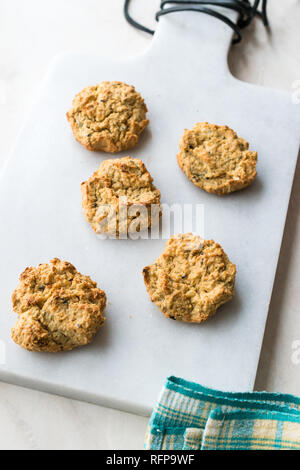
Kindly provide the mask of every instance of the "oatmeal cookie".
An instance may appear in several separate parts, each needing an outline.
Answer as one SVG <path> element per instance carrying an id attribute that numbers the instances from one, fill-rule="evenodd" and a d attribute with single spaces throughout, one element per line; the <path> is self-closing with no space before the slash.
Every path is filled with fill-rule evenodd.
<path id="1" fill-rule="evenodd" d="M 85 217 L 97 234 L 116 235 L 117 238 L 122 234 L 126 235 L 129 233 L 138 232 L 146 229 L 158 221 L 161 210 L 160 205 L 160 191 L 153 185 L 153 179 L 140 159 L 127 156 L 123 158 L 107 160 L 103 161 L 98 170 L 85 182 L 81 183 L 82 199 L 82 205 Z"/>
<path id="2" fill-rule="evenodd" d="M 150 296 L 151 301 L 155 303 L 166 317 L 185 322 L 194 323 L 203 322 L 216 313 L 217 308 L 232 298 L 234 294 L 234 288 L 236 268 L 230 261 L 220 245 L 211 240 L 205 240 L 188 232 L 187 234 L 173 235 L 166 244 L 165 250 L 153 264 L 144 268 L 143 272 L 145 285 Z"/>
<path id="3" fill-rule="evenodd" d="M 178 164 L 189 179 L 197 186 L 210 193 L 221 195 L 227 194 L 247 187 L 254 179 L 256 175 L 257 152 L 250 151 L 248 142 L 238 136 L 233 130 L 226 126 L 220 126 L 203 122 L 199 122 L 190 130 L 185 130 L 180 142 L 180 152 L 177 156 Z"/>
<path id="4" fill-rule="evenodd" d="M 89 150 L 98 150 L 113 153 L 132 148 L 138 143 L 139 136 L 150 121 L 146 118 L 147 108 L 141 95 L 136 91 L 134 87 L 118 81 L 105 81 L 95 86 L 89 86 L 85 88 L 75 96 L 71 108 L 67 113 L 67 117 L 77 141 L 78 141 Z"/>
<path id="5" fill-rule="evenodd" d="M 23 348 L 32 351 L 41 351 L 54 352 L 70 350 L 76 347 L 85 345 L 91 342 L 100 327 L 104 324 L 105 318 L 103 313 L 106 305 L 106 295 L 89 277 L 81 274 L 69 263 L 55 258 L 48 264 L 41 264 L 37 267 L 29 267 L 20 275 L 20 283 L 12 296 L 13 309 L 18 314 L 19 318 L 12 330 L 12 339 Z"/>

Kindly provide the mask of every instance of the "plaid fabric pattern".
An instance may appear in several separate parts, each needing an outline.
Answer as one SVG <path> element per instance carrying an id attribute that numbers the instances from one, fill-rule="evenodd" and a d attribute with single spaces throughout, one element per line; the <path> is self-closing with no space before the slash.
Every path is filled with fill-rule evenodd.
<path id="1" fill-rule="evenodd" d="M 253 450 L 264 449 L 300 449 L 300 399 L 291 395 L 262 392 L 238 393 L 216 391 L 176 377 L 169 377 L 161 393 L 150 420 L 145 440 L 145 448 L 155 450 L 226 450 L 249 449 Z"/>

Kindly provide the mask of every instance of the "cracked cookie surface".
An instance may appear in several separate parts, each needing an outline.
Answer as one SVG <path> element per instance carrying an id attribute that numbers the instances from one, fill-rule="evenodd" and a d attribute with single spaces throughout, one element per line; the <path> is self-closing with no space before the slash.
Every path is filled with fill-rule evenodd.
<path id="1" fill-rule="evenodd" d="M 41 351 L 54 352 L 71 350 L 76 347 L 86 345 L 92 340 L 99 329 L 105 322 L 104 311 L 106 304 L 106 296 L 103 290 L 97 288 L 97 284 L 87 276 L 80 274 L 71 263 L 54 258 L 49 264 L 41 264 L 37 267 L 29 267 L 20 275 L 20 283 L 12 296 L 13 309 L 20 316 L 12 330 L 12 339 L 20 346 L 30 351 Z"/>
<path id="2" fill-rule="evenodd" d="M 236 271 L 236 266 L 232 264 L 220 245 L 211 240 L 205 240 L 195 234 L 187 233 L 172 236 L 167 242 L 164 251 L 153 264 L 143 269 L 144 281 L 151 300 L 161 310 L 165 317 L 185 322 L 196 323 L 203 322 L 216 313 L 218 308 L 233 297 Z"/>
<path id="3" fill-rule="evenodd" d="M 81 183 L 82 199 L 82 205 L 85 217 L 97 234 L 101 234 L 114 235 L 119 238 L 121 234 L 135 233 L 148 228 L 158 222 L 161 209 L 160 206 L 160 191 L 153 185 L 153 179 L 142 161 L 137 158 L 128 157 L 106 160 L 102 162 L 98 170 L 85 182 Z"/>
<path id="4" fill-rule="evenodd" d="M 141 95 L 136 91 L 134 87 L 118 81 L 105 81 L 95 86 L 89 86 L 85 88 L 76 95 L 73 101 L 71 109 L 67 113 L 67 117 L 75 137 L 80 143 L 88 149 L 94 151 L 98 150 L 113 153 L 132 148 L 137 145 L 139 136 L 150 121 L 146 118 L 147 108 Z"/>
<path id="5" fill-rule="evenodd" d="M 199 122 L 190 130 L 185 130 L 180 142 L 180 151 L 177 156 L 177 160 L 179 165 L 190 181 L 207 192 L 222 195 L 236 191 L 247 187 L 254 179 L 256 175 L 256 171 L 257 153 L 249 150 L 249 144 L 243 138 L 239 137 L 233 130 L 226 126 L 220 126 L 203 122 Z"/>

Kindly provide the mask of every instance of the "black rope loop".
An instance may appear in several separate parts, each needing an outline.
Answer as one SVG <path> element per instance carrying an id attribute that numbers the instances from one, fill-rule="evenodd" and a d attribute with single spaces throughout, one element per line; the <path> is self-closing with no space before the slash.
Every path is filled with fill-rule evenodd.
<path id="1" fill-rule="evenodd" d="M 203 13 L 214 17 L 222 21 L 230 27 L 234 31 L 235 35 L 232 41 L 234 45 L 242 40 L 242 34 L 241 30 L 246 27 L 251 23 L 255 16 L 259 16 L 266 27 L 269 25 L 267 14 L 267 0 L 256 0 L 252 3 L 248 0 L 214 0 L 209 1 L 195 0 L 161 0 L 160 8 L 155 17 L 158 22 L 160 17 L 171 13 L 185 11 L 191 11 Z M 129 8 L 130 0 L 125 0 L 124 7 L 124 14 L 127 21 L 136 28 L 145 32 L 153 35 L 155 31 L 135 21 L 129 13 Z M 210 7 L 222 7 L 226 9 L 232 10 L 238 13 L 237 23 L 235 23 L 223 14 Z M 258 9 L 262 2 L 261 10 Z"/>

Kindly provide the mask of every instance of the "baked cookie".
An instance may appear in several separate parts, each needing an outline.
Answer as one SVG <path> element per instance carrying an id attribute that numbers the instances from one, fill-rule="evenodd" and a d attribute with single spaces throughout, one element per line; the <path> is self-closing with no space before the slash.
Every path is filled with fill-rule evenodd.
<path id="1" fill-rule="evenodd" d="M 256 173 L 257 152 L 249 151 L 249 144 L 243 138 L 239 137 L 233 130 L 226 126 L 220 126 L 203 122 L 199 122 L 190 130 L 185 130 L 180 142 L 180 152 L 177 156 L 178 164 L 191 182 L 208 192 L 222 195 L 236 191 L 245 188 L 254 180 Z"/>
<path id="2" fill-rule="evenodd" d="M 125 235 L 145 230 L 158 221 L 161 209 L 160 206 L 160 191 L 154 186 L 152 177 L 147 170 L 144 164 L 140 159 L 128 157 L 117 159 L 106 160 L 102 162 L 98 170 L 86 181 L 81 184 L 82 198 L 82 205 L 85 217 L 97 234 L 115 235 L 118 238 L 121 234 Z"/>
<path id="3" fill-rule="evenodd" d="M 205 240 L 196 235 L 188 234 L 173 235 L 166 244 L 165 250 L 153 264 L 144 268 L 143 272 L 145 285 L 150 296 L 151 301 L 155 303 L 166 317 L 185 322 L 194 323 L 203 322 L 216 313 L 217 308 L 232 298 L 234 294 L 234 288 L 236 268 L 230 261 L 220 245 L 211 240 Z"/>
<path id="4" fill-rule="evenodd" d="M 95 86 L 89 86 L 85 88 L 75 96 L 71 109 L 67 113 L 67 117 L 77 141 L 90 150 L 97 151 L 95 150 L 113 153 L 132 148 L 138 143 L 139 136 L 150 121 L 146 118 L 147 108 L 141 95 L 135 91 L 134 87 L 118 81 L 105 81 Z"/>
<path id="5" fill-rule="evenodd" d="M 12 296 L 13 309 L 19 316 L 18 321 L 12 329 L 12 339 L 23 348 L 32 351 L 41 351 L 54 352 L 70 350 L 76 347 L 85 345 L 91 342 L 100 327 L 104 324 L 105 318 L 103 313 L 106 305 L 106 295 L 89 277 L 81 274 L 69 263 L 55 258 L 48 264 L 41 264 L 37 267 L 29 267 L 20 275 L 20 283 Z"/>

